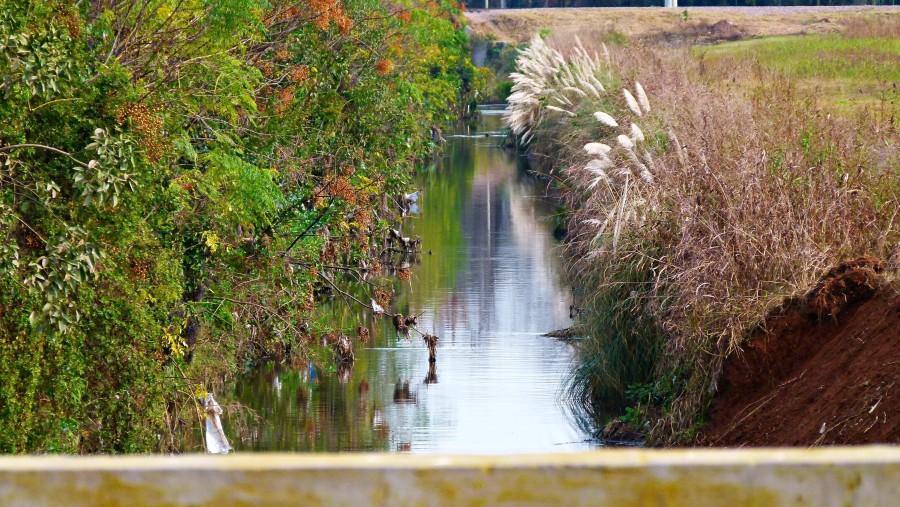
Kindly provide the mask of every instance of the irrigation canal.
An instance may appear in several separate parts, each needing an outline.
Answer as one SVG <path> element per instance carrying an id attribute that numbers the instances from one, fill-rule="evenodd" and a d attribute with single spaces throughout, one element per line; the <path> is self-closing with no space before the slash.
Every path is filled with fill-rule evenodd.
<path id="1" fill-rule="evenodd" d="M 225 417 L 225 429 L 235 451 L 405 451 L 415 453 L 464 453 L 493 454 L 589 450 L 589 423 L 572 414 L 562 397 L 565 379 L 574 359 L 571 347 L 540 334 L 572 325 L 569 313 L 571 295 L 563 280 L 559 247 L 551 235 L 553 207 L 543 196 L 546 184 L 527 175 L 518 158 L 498 146 L 503 138 L 501 108 L 482 108 L 474 126 L 462 127 L 448 137 L 442 158 L 419 174 L 420 197 L 417 212 L 404 220 L 403 235 L 422 238 L 421 253 L 413 266 L 410 282 L 396 282 L 395 311 L 419 316 L 417 328 L 440 337 L 436 364 L 429 365 L 426 346 L 414 332 L 411 340 L 398 336 L 388 319 L 376 319 L 337 300 L 347 322 L 362 318 L 369 323 L 371 337 L 366 345 L 357 343 L 353 370 L 338 371 L 313 365 L 300 371 L 270 366 L 242 376 L 220 400 L 224 406 L 236 401 L 255 412 L 254 416 Z"/>

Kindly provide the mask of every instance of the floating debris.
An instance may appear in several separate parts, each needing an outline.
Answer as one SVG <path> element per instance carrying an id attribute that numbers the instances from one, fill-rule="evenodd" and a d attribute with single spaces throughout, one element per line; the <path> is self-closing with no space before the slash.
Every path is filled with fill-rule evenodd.
<path id="1" fill-rule="evenodd" d="M 400 335 L 409 338 L 409 327 L 407 324 L 407 319 L 403 315 L 398 313 L 394 315 L 392 321 L 396 331 Z"/>
<path id="2" fill-rule="evenodd" d="M 582 325 L 575 325 L 570 327 L 556 330 L 545 333 L 541 336 L 556 338 L 567 343 L 577 341 L 583 338 L 586 332 Z"/>
<path id="3" fill-rule="evenodd" d="M 359 326 L 357 331 L 358 337 L 359 342 L 364 344 L 368 342 L 370 336 L 370 332 L 368 328 L 364 326 Z"/>
<path id="4" fill-rule="evenodd" d="M 437 336 L 426 333 L 422 335 L 429 351 L 429 362 L 432 364 L 436 362 L 436 347 L 440 339 Z"/>
<path id="5" fill-rule="evenodd" d="M 205 441 L 207 453 L 214 454 L 227 454 L 232 449 L 224 433 L 220 416 L 223 410 L 215 400 L 212 393 L 208 392 L 205 398 L 199 398 L 205 414 Z"/>
<path id="6" fill-rule="evenodd" d="M 332 346 L 339 365 L 348 365 L 354 362 L 355 358 L 351 341 L 346 335 L 341 334 L 337 339 Z"/>

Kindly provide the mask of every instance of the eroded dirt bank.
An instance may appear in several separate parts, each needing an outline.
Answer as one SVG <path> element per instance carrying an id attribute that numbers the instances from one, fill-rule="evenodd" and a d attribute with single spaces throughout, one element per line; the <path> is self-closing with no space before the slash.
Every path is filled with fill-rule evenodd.
<path id="1" fill-rule="evenodd" d="M 711 412 L 710 423 L 699 437 L 700 445 L 725 446 L 761 446 L 900 443 L 900 306 L 900 281 L 887 281 L 879 274 L 880 264 L 864 263 L 834 269 L 804 298 L 788 302 L 770 316 L 765 329 L 756 332 L 742 353 L 728 359 Z"/>

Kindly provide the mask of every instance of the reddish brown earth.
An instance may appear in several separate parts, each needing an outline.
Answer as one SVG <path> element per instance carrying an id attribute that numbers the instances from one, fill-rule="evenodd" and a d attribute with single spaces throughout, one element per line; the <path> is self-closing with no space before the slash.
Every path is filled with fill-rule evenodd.
<path id="1" fill-rule="evenodd" d="M 834 268 L 807 297 L 787 303 L 770 317 L 764 329 L 754 334 L 742 353 L 726 361 L 720 388 L 712 407 L 710 423 L 700 436 L 701 445 L 724 446 L 802 446 L 843 444 L 900 443 L 900 282 L 886 282 L 877 273 L 882 266 L 859 260 Z M 843 306 L 835 303 L 843 298 Z"/>

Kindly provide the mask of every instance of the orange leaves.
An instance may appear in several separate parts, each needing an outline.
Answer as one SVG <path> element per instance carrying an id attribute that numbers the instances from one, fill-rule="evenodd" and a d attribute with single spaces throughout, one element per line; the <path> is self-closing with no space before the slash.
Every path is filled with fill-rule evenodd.
<path id="1" fill-rule="evenodd" d="M 309 5 L 315 16 L 313 21 L 317 26 L 323 30 L 327 30 L 333 21 L 342 34 L 348 35 L 352 27 L 352 21 L 338 0 L 309 0 Z"/>
<path id="2" fill-rule="evenodd" d="M 277 106 L 276 104 L 276 109 L 279 113 L 283 113 L 293 103 L 294 97 L 294 86 L 286 86 L 278 91 L 279 96 Z"/>
<path id="3" fill-rule="evenodd" d="M 130 122 L 132 128 L 138 136 L 138 144 L 144 151 L 148 159 L 154 162 L 158 161 L 163 154 L 165 146 L 162 139 L 162 132 L 163 120 L 157 115 L 163 109 L 158 106 L 151 107 L 141 103 L 130 103 L 116 113 L 116 122 L 122 126 L 126 121 Z"/>
<path id="4" fill-rule="evenodd" d="M 348 178 L 344 176 L 339 176 L 332 181 L 331 188 L 331 195 L 344 199 L 346 202 L 351 204 L 356 202 L 356 192 Z"/>
<path id="5" fill-rule="evenodd" d="M 287 48 L 283 47 L 276 51 L 275 56 L 276 61 L 281 62 L 285 62 L 291 59 L 292 55 L 290 51 Z"/>
<path id="6" fill-rule="evenodd" d="M 375 67 L 375 69 L 380 75 L 385 76 L 390 73 L 393 68 L 393 62 L 389 59 L 383 59 L 378 61 Z"/>
<path id="7" fill-rule="evenodd" d="M 305 82 L 309 77 L 309 66 L 305 65 L 298 65 L 300 66 L 293 67 L 290 72 L 290 77 L 293 82 L 299 84 Z"/>

